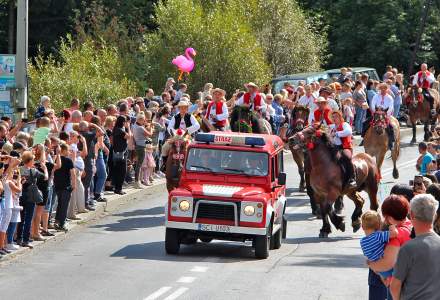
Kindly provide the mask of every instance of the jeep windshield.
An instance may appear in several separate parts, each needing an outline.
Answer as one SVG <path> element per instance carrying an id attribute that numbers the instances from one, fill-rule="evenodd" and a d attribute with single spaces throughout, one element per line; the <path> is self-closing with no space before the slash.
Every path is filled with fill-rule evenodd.
<path id="1" fill-rule="evenodd" d="M 191 171 L 211 173 L 219 173 L 254 176 L 266 176 L 268 173 L 268 155 L 264 153 L 244 151 L 235 151 L 215 149 L 209 149 L 193 148 L 189 150 L 186 165 L 186 170 Z"/>

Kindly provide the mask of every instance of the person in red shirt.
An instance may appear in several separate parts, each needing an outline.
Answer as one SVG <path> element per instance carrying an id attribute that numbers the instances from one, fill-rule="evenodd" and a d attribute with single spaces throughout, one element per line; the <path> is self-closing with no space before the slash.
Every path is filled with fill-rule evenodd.
<path id="1" fill-rule="evenodd" d="M 385 247 L 384 256 L 380 259 L 374 262 L 368 261 L 367 263 L 372 270 L 376 272 L 384 272 L 393 268 L 399 251 L 403 244 L 404 244 L 411 239 L 412 223 L 408 218 L 409 208 L 409 202 L 405 197 L 398 195 L 394 195 L 392 194 L 384 200 L 381 209 L 386 225 L 395 225 L 398 233 L 396 237 L 389 240 Z M 387 284 L 389 284 L 388 280 Z"/>
<path id="2" fill-rule="evenodd" d="M 322 123 L 328 126 L 332 124 L 334 123 L 331 119 L 331 114 L 332 110 L 331 109 L 328 105 L 328 101 L 323 97 L 319 97 L 316 102 L 317 102 L 318 107 L 313 113 L 313 123 Z"/>
<path id="3" fill-rule="evenodd" d="M 223 99 L 226 93 L 221 89 L 217 88 L 212 91 L 213 100 L 209 103 L 207 108 L 205 118 L 208 119 L 211 124 L 217 129 L 221 131 L 226 131 L 227 122 L 229 115 L 226 103 Z"/>
<path id="4" fill-rule="evenodd" d="M 346 177 L 347 187 L 351 188 L 355 188 L 357 184 L 355 178 L 355 170 L 351 160 L 352 158 L 353 147 L 352 142 L 352 127 L 346 122 L 344 120 L 342 113 L 338 111 L 333 111 L 332 116 L 333 124 L 329 125 L 331 131 L 331 135 L 333 139 L 333 143 L 340 149 L 341 153 L 341 158 L 340 160 L 343 165 L 346 172 L 345 177 Z"/>

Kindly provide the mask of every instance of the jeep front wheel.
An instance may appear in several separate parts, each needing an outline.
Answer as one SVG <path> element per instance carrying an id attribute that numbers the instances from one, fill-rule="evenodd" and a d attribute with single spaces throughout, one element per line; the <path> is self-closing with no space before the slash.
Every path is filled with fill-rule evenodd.
<path id="1" fill-rule="evenodd" d="M 271 225 L 267 228 L 267 232 L 266 235 L 256 236 L 255 239 L 255 254 L 256 258 L 265 259 L 269 257 L 270 242 L 272 233 L 272 225 Z"/>
<path id="2" fill-rule="evenodd" d="M 179 231 L 176 229 L 170 228 L 166 228 L 165 241 L 165 247 L 167 254 L 178 254 L 180 248 Z"/>

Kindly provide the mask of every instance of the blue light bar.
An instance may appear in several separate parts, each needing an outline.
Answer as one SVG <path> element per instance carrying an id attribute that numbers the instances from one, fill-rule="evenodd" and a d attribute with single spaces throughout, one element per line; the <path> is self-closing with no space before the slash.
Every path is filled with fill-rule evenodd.
<path id="1" fill-rule="evenodd" d="M 197 133 L 195 136 L 195 140 L 196 142 L 213 143 L 215 139 L 215 135 L 207 133 Z"/>
<path id="2" fill-rule="evenodd" d="M 259 146 L 264 146 L 266 143 L 263 137 L 248 137 L 241 135 L 242 136 L 237 136 L 217 135 L 209 133 L 198 133 L 195 137 L 195 142 L 207 143 L 211 143 L 219 145 L 226 145 Z"/>
<path id="3" fill-rule="evenodd" d="M 246 145 L 255 146 L 265 146 L 266 143 L 265 142 L 264 138 L 260 137 L 246 137 L 245 139 L 245 143 Z"/>

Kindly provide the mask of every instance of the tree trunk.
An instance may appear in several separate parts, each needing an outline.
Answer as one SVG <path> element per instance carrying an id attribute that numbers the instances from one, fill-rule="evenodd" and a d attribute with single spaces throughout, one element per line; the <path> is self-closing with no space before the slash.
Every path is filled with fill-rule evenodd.
<path id="1" fill-rule="evenodd" d="M 10 54 L 14 54 L 15 52 L 15 37 L 16 31 L 15 29 L 16 25 L 15 10 L 16 6 L 15 4 L 15 0 L 9 0 L 8 27 L 8 53 Z"/>

